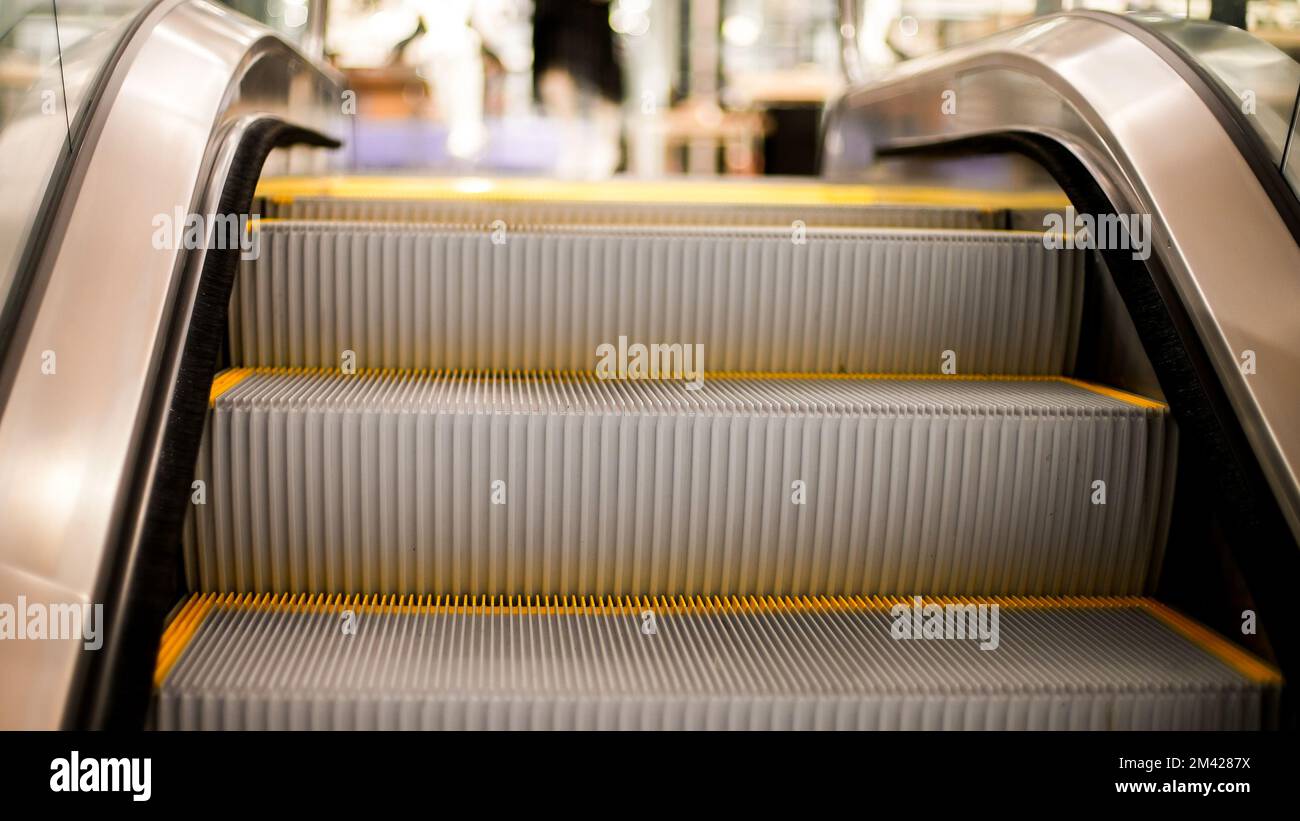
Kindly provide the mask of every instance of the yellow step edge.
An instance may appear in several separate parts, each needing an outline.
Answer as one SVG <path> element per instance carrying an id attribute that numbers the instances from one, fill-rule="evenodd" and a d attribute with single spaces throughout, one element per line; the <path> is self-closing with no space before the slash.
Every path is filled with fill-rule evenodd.
<path id="1" fill-rule="evenodd" d="M 1165 403 L 1120 390 L 1064 376 L 1048 375 L 931 374 L 780 372 L 705 371 L 704 379 L 757 380 L 872 380 L 978 382 L 998 381 L 1021 382 L 1058 382 L 1096 393 L 1144 409 L 1165 410 L 1169 407 Z M 357 376 L 414 377 L 476 377 L 486 379 L 517 378 L 539 378 L 566 379 L 595 377 L 595 371 L 545 370 L 533 369 L 503 370 L 364 368 L 352 374 Z M 296 375 L 311 376 L 339 376 L 343 371 L 333 368 L 292 368 L 259 367 L 255 368 L 234 368 L 223 371 L 214 379 L 210 396 L 210 406 L 214 406 L 218 397 L 252 374 L 282 376 Z"/>
<path id="2" fill-rule="evenodd" d="M 1278 670 L 1222 636 L 1166 605 L 1154 600 L 1145 600 L 1144 607 L 1147 611 L 1184 637 L 1249 679 L 1257 683 L 1272 686 L 1280 686 L 1284 680 Z"/>
<path id="3" fill-rule="evenodd" d="M 286 225 L 295 226 L 328 224 L 332 226 L 380 225 L 403 231 L 419 230 L 430 225 L 441 229 L 490 231 L 494 222 L 444 221 L 420 223 L 396 219 L 374 218 L 357 219 L 333 217 L 259 217 L 248 222 L 246 227 L 249 235 L 267 226 Z M 726 228 L 738 237 L 748 232 L 756 233 L 790 230 L 786 227 L 760 224 L 752 225 L 709 224 L 704 226 L 606 223 L 585 224 L 562 221 L 537 222 L 521 220 L 509 225 L 522 233 L 560 231 L 591 228 L 613 231 L 624 230 L 640 235 L 657 228 L 684 229 L 699 228 L 703 230 Z M 999 237 L 1018 236 L 1041 238 L 1043 234 L 1041 230 L 1002 228 L 950 228 L 946 227 L 873 225 L 869 226 L 832 225 L 828 226 L 813 226 L 809 229 L 831 234 L 862 231 L 917 234 L 959 235 L 996 233 Z"/>
<path id="4" fill-rule="evenodd" d="M 214 377 L 210 390 L 209 401 L 210 408 L 215 406 L 217 398 L 253 373 L 253 369 L 242 368 L 226 369 Z"/>
<path id="5" fill-rule="evenodd" d="M 154 674 L 154 686 L 160 686 L 195 634 L 210 610 L 220 601 L 227 604 L 234 604 L 238 599 L 232 594 L 223 595 L 212 593 L 206 594 L 193 594 L 183 609 L 166 628 L 161 641 Z"/>
<path id="6" fill-rule="evenodd" d="M 1280 686 L 1283 680 L 1277 669 L 1159 601 L 1137 596 L 926 596 L 868 595 L 798 596 L 778 595 L 674 596 L 466 595 L 447 595 L 267 594 L 193 594 L 165 629 L 154 674 L 155 686 L 160 686 L 210 611 L 216 607 L 282 613 L 317 614 L 359 610 L 365 613 L 478 616 L 555 615 L 607 616 L 614 615 L 638 615 L 648 608 L 667 615 L 690 615 L 726 612 L 744 614 L 778 612 L 878 612 L 899 605 L 913 605 L 918 597 L 924 604 L 998 605 L 1002 609 L 1142 609 L 1250 681 L 1267 686 Z"/>
<path id="7" fill-rule="evenodd" d="M 1165 410 L 1169 407 L 1166 403 L 1151 399 L 1129 392 L 1069 377 L 1057 377 L 1062 382 L 1121 401 L 1141 407 L 1158 410 Z"/>
<path id="8" fill-rule="evenodd" d="M 671 596 L 607 595 L 327 594 L 238 594 L 194 593 L 164 632 L 163 648 L 172 650 L 194 632 L 204 616 L 214 608 L 305 613 L 338 612 L 351 609 L 369 613 L 402 614 L 529 615 L 634 615 L 651 606 L 670 613 L 710 613 L 728 610 L 748 612 L 838 612 L 886 610 L 901 604 L 913 605 L 918 597 L 925 604 L 996 604 L 1005 609 L 1107 609 L 1144 607 L 1153 602 L 1137 596 L 986 596 L 936 595 L 914 596 L 892 595 L 681 595 Z"/>
<path id="9" fill-rule="evenodd" d="M 288 203 L 299 197 L 325 197 L 355 199 L 426 199 L 464 201 L 556 201 L 600 203 L 806 205 L 910 205 L 973 208 L 991 210 L 1007 208 L 1064 208 L 1070 201 L 1060 192 L 986 191 L 937 187 L 896 186 L 765 180 L 751 181 L 644 181 L 621 179 L 596 182 L 515 179 L 404 177 L 329 176 L 321 177 L 281 177 L 262 179 L 255 193 L 278 203 Z"/>

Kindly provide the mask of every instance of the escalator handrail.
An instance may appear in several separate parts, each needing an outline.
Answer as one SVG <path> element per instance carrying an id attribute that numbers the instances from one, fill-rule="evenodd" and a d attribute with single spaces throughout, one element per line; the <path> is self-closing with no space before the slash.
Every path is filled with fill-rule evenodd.
<path id="1" fill-rule="evenodd" d="M 343 133 L 339 76 L 311 61 L 280 35 L 238 13 L 203 0 L 162 0 L 145 15 L 101 87 L 40 253 L 35 286 L 28 297 L 2 373 L 10 392 L 0 415 L 0 495 L 0 599 L 103 606 L 103 649 L 83 649 L 82 641 L 0 642 L 7 697 L 0 704 L 0 727 L 140 726 L 152 661 L 162 614 L 140 618 L 141 589 L 178 591 L 177 510 L 183 515 L 195 450 L 215 361 L 194 338 L 224 334 L 224 302 L 212 292 L 209 262 L 225 250 L 155 242 L 155 219 L 180 213 L 205 217 L 247 207 L 231 191 L 248 193 L 269 150 L 288 143 L 338 144 L 322 135 Z M 279 155 L 277 171 L 324 171 L 324 155 Z M 112 698 L 123 676 L 138 682 L 129 699 Z M 42 351 L 57 352 L 57 370 L 42 373 Z M 113 647 L 130 644 L 132 659 Z"/>
<path id="2" fill-rule="evenodd" d="M 1294 321 L 1294 305 L 1300 304 L 1300 250 L 1294 230 L 1294 197 L 1247 128 L 1225 115 L 1222 96 L 1179 53 L 1129 19 L 1100 12 L 1072 12 L 1045 17 L 948 51 L 907 62 L 875 83 L 847 91 L 827 112 L 824 150 L 829 171 L 839 174 L 871 164 L 873 154 L 966 145 L 985 138 L 1021 135 L 1058 146 L 1097 183 L 1110 203 L 1121 212 L 1152 216 L 1151 265 L 1194 333 L 1207 367 L 1248 444 L 1247 457 L 1257 463 L 1294 538 L 1300 539 L 1300 420 L 1293 412 L 1300 395 L 1300 369 L 1289 368 L 1282 353 L 1300 348 L 1300 329 Z M 1243 373 L 1238 356 L 1249 348 L 1271 360 L 1252 374 Z M 943 114 L 939 104 L 946 90 L 957 93 L 957 111 Z"/>
<path id="3" fill-rule="evenodd" d="M 1240 103 L 1209 69 L 1157 28 L 1144 25 L 1136 17 L 1095 11 L 1080 11 L 1075 16 L 1096 20 L 1118 28 L 1142 41 L 1184 79 L 1213 113 L 1251 167 L 1260 183 L 1291 230 L 1293 238 L 1300 244 L 1300 199 L 1283 176 L 1281 162 L 1275 164 L 1270 155 L 1270 150 L 1258 132 L 1246 118 Z"/>

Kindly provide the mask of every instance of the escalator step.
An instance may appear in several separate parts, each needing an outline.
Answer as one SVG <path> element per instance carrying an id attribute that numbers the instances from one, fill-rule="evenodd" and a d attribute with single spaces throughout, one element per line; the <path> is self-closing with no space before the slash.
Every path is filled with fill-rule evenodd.
<path id="1" fill-rule="evenodd" d="M 258 188 L 261 215 L 273 218 L 428 222 L 488 226 L 499 219 L 510 226 L 569 224 L 600 225 L 763 225 L 789 227 L 798 220 L 809 227 L 901 227 L 996 229 L 1005 227 L 1012 213 L 1064 208 L 1069 202 L 1058 192 L 996 192 L 904 186 L 878 186 L 797 181 L 658 181 L 616 180 L 593 183 L 519 179 L 513 180 L 346 177 L 265 178 Z"/>
<path id="2" fill-rule="evenodd" d="M 928 599 L 862 598 L 493 598 L 209 596 L 191 598 L 165 633 L 156 671 L 156 726 L 161 729 L 1248 729 L 1274 726 L 1280 678 L 1270 667 L 1177 613 L 1145 599 Z M 936 637 L 934 607 L 940 607 L 946 638 Z"/>
<path id="3" fill-rule="evenodd" d="M 714 374 L 695 391 L 682 381 L 600 379 L 591 374 L 265 371 L 235 370 L 219 376 L 197 472 L 208 490 L 189 527 L 187 568 L 192 588 L 205 591 L 506 594 L 753 593 L 1136 594 L 1147 590 L 1159 561 L 1162 516 L 1170 490 L 1171 427 L 1162 404 L 1060 378 L 954 378 Z"/>
<path id="4" fill-rule="evenodd" d="M 797 221 L 814 228 L 861 228 L 872 227 L 994 230 L 1003 227 L 1006 217 L 1003 211 L 974 207 L 894 205 L 881 204 L 832 206 L 820 205 L 657 203 L 617 203 L 566 201 L 526 201 L 493 200 L 461 201 L 411 199 L 306 197 L 285 200 L 267 199 L 263 208 L 266 217 L 276 219 L 408 222 L 488 227 L 497 220 L 515 228 L 543 225 L 601 225 L 684 226 L 715 225 L 789 227 Z"/>
<path id="5" fill-rule="evenodd" d="M 492 232 L 394 224 L 266 222 L 260 226 L 257 259 L 244 261 L 231 305 L 232 364 L 247 367 L 340 367 L 345 351 L 352 351 L 358 368 L 593 369 L 600 344 L 701 343 L 709 370 L 936 373 L 948 362 L 960 373 L 1061 374 L 1073 367 L 1083 300 L 1085 253 L 1045 248 L 1040 233 L 907 230 L 809 231 L 801 245 L 782 229 L 592 228 L 508 232 L 495 245 Z"/>

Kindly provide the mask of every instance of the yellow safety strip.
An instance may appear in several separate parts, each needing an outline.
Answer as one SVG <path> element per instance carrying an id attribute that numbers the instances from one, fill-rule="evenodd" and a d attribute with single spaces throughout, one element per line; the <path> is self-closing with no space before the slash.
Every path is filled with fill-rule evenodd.
<path id="1" fill-rule="evenodd" d="M 866 226 L 834 225 L 815 227 L 809 230 L 832 233 L 856 231 L 900 232 L 941 235 L 996 234 L 1000 237 L 1017 236 L 1042 237 L 1042 232 L 1037 230 L 1002 228 L 957 228 L 922 226 Z M 364 224 L 389 226 L 399 230 L 419 231 L 422 223 L 382 218 L 355 219 L 334 217 L 302 218 L 262 217 L 247 224 L 249 235 L 267 226 L 285 225 L 297 226 L 331 223 L 342 225 Z M 546 222 L 521 221 L 518 225 L 520 232 L 537 233 L 552 231 L 565 231 L 576 226 L 571 223 L 561 220 Z M 598 230 L 622 230 L 643 234 L 663 226 L 635 224 L 602 223 L 593 227 Z M 749 225 L 723 225 L 732 232 L 729 236 L 744 236 L 748 231 L 757 236 L 763 231 L 779 230 L 780 226 Z M 439 223 L 440 227 L 452 226 L 458 230 L 475 229 L 487 230 L 491 228 L 491 222 L 459 222 Z M 675 231 L 688 231 L 693 228 L 704 230 L 719 227 L 718 225 L 669 225 Z M 592 226 L 579 226 L 585 229 Z"/>
<path id="2" fill-rule="evenodd" d="M 1060 381 L 1130 404 L 1149 409 L 1164 410 L 1168 408 L 1166 403 L 1151 399 L 1125 391 L 1068 377 L 1057 377 Z"/>
<path id="3" fill-rule="evenodd" d="M 194 593 L 164 630 L 157 657 L 154 680 L 155 686 L 160 685 L 195 633 L 210 610 L 219 603 L 232 604 L 239 599 L 233 593 L 222 596 L 211 594 L 203 596 Z"/>
<path id="4" fill-rule="evenodd" d="M 954 188 L 821 183 L 783 180 L 645 181 L 626 179 L 592 182 L 523 179 L 329 176 L 321 177 L 281 177 L 262 179 L 256 194 L 278 203 L 289 203 L 299 197 L 324 197 L 354 199 L 394 199 L 560 201 L 611 203 L 805 205 L 863 205 L 882 204 L 993 209 L 1012 208 L 1063 208 L 1070 203 L 1061 192 L 986 191 Z"/>
<path id="5" fill-rule="evenodd" d="M 1168 626 L 1250 680 L 1262 684 L 1280 686 L 1283 680 L 1278 670 L 1217 633 L 1158 601 L 1146 600 L 1145 609 Z"/>
<path id="6" fill-rule="evenodd" d="M 222 370 L 213 380 L 210 390 L 209 406 L 214 407 L 218 397 L 252 374 L 253 370 L 244 368 Z"/>
<path id="7" fill-rule="evenodd" d="M 1068 377 L 1052 375 L 1011 375 L 910 373 L 906 374 L 869 373 L 764 372 L 721 371 L 706 371 L 703 379 L 752 380 L 850 380 L 944 381 L 959 382 L 984 381 L 1034 382 L 1055 382 L 1067 384 L 1145 409 L 1165 410 L 1168 406 L 1164 403 L 1127 392 Z M 513 378 L 547 378 L 563 380 L 579 378 L 595 378 L 595 372 L 526 369 L 522 370 L 493 370 L 364 368 L 354 373 L 359 376 L 452 378 L 473 377 L 488 379 Z M 257 374 L 280 376 L 307 375 L 342 375 L 342 370 L 328 368 L 273 367 L 227 369 L 215 378 L 209 402 L 213 406 L 220 395 L 250 375 Z"/>
<path id="8" fill-rule="evenodd" d="M 638 615 L 647 609 L 670 615 L 691 615 L 716 613 L 825 612 L 876 612 L 902 605 L 914 605 L 916 596 L 734 596 L 514 595 L 242 594 L 194 593 L 164 632 L 155 672 L 155 686 L 162 683 L 210 610 L 214 607 L 284 613 L 315 614 L 350 610 L 373 614 L 488 616 L 517 615 L 580 615 L 587 616 Z M 1279 685 L 1283 679 L 1276 669 L 1159 602 L 1142 597 L 1050 596 L 921 596 L 922 605 L 995 605 L 1005 609 L 1143 609 L 1248 679 L 1265 685 Z"/>

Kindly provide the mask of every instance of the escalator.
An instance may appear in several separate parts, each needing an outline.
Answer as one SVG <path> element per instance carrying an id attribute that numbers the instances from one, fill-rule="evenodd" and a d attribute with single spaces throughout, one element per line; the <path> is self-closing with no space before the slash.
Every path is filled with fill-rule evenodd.
<path id="1" fill-rule="evenodd" d="M 1015 203 L 988 198 L 981 208 L 936 205 L 798 206 L 790 200 L 863 200 L 851 186 L 751 186 L 703 225 L 670 225 L 643 186 L 548 189 L 544 198 L 423 197 L 429 182 L 268 180 L 255 260 L 241 263 L 229 312 L 229 368 L 216 375 L 196 471 L 207 498 L 191 508 L 184 567 L 192 595 L 171 620 L 156 673 L 158 726 L 185 729 L 314 728 L 560 729 L 1255 728 L 1276 723 L 1280 678 L 1272 668 L 1146 597 L 1160 571 L 1174 472 L 1175 430 L 1164 402 L 1074 378 L 1086 290 L 1086 252 L 1048 249 L 1039 233 L 1013 230 Z M 727 189 L 685 184 L 664 192 L 673 200 L 728 197 Z"/>
<path id="2" fill-rule="evenodd" d="M 1289 691 L 1300 627 L 1287 599 L 1298 563 L 1296 371 L 1286 360 L 1300 291 L 1295 198 L 1280 164 L 1269 160 L 1156 30 L 1113 15 L 1065 14 L 936 57 L 848 95 L 827 113 L 824 182 L 577 182 L 352 176 L 341 171 L 338 80 L 259 27 L 200 2 L 165 0 L 145 10 L 87 121 L 31 265 L 5 300 L 0 436 L 0 493 L 0 596 L 104 603 L 108 635 L 93 653 L 75 641 L 6 645 L 0 721 L 8 726 L 197 729 L 1266 729 L 1295 726 Z M 158 99 L 143 83 L 199 36 L 224 75 L 182 97 L 166 141 L 137 130 Z M 153 217 L 176 208 L 202 214 L 247 214 L 238 246 L 156 247 Z M 1120 87 L 1070 74 L 1086 49 L 1122 54 L 1166 107 L 1142 120 Z M 1095 242 L 1098 228 L 1045 231 L 1045 215 L 1148 216 L 1146 248 Z M 1218 159 L 1161 155 L 1150 131 L 1161 117 Z M 1024 184 L 980 185 L 960 175 L 991 160 Z M 932 102 L 953 86 L 965 114 L 941 117 Z M 1245 349 L 1259 355 L 1258 373 L 1239 367 Z"/>

